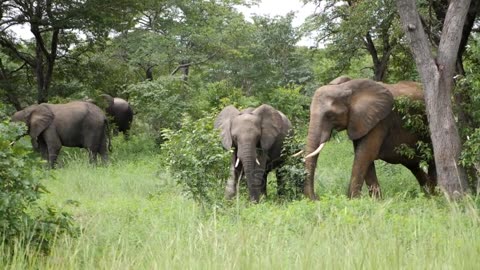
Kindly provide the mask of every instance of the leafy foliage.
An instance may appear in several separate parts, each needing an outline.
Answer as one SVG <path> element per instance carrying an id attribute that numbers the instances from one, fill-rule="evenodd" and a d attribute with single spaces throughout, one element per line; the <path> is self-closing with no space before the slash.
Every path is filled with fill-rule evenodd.
<path id="1" fill-rule="evenodd" d="M 187 195 L 191 197 L 203 206 L 208 207 L 217 204 L 223 200 L 223 194 L 224 184 L 229 172 L 228 170 L 231 153 L 222 148 L 220 142 L 219 131 L 214 129 L 213 125 L 216 114 L 211 113 L 200 119 L 196 120 L 187 115 L 183 117 L 180 130 L 176 131 L 169 129 L 164 129 L 162 133 L 166 140 L 163 146 L 163 151 L 165 155 L 165 161 L 168 166 L 173 177 L 175 177 Z"/>
<path id="2" fill-rule="evenodd" d="M 402 121 L 405 128 L 419 135 L 421 139 L 415 144 L 415 148 L 411 148 L 405 144 L 401 145 L 395 150 L 408 158 L 420 157 L 421 161 L 421 167 L 428 168 L 428 164 L 433 160 L 433 148 L 430 139 L 429 130 L 425 108 L 425 103 L 421 100 L 413 100 L 407 97 L 400 97 L 395 99 L 394 107 L 393 110 L 398 112 L 402 117 Z"/>
<path id="3" fill-rule="evenodd" d="M 366 54 L 370 56 L 369 65 L 363 68 L 371 68 L 373 72 L 372 77 L 376 80 L 384 81 L 387 77 L 387 71 L 390 58 L 394 58 L 396 54 L 393 52 L 402 47 L 400 40 L 403 34 L 401 30 L 395 6 L 395 1 L 391 0 L 359 1 L 312 0 L 304 0 L 305 3 L 313 3 L 318 7 L 318 11 L 310 17 L 304 27 L 306 31 L 315 33 L 316 40 L 320 43 L 327 44 L 332 53 L 333 58 L 337 59 L 336 64 L 336 70 L 346 70 L 349 66 L 353 64 L 352 60 L 360 58 Z"/>
<path id="4" fill-rule="evenodd" d="M 276 169 L 276 173 L 282 176 L 285 183 L 285 187 L 284 193 L 285 198 L 290 200 L 303 198 L 303 183 L 306 178 L 306 172 L 304 162 L 300 156 L 296 155 L 303 149 L 305 145 L 304 136 L 294 135 L 289 135 L 285 140 L 283 144 L 282 153 L 282 158 L 284 159 L 284 163 L 281 167 Z"/>
<path id="5" fill-rule="evenodd" d="M 15 243 L 28 244 L 37 248 L 46 254 L 57 236 L 64 233 L 74 235 L 76 231 L 72 217 L 67 212 L 59 212 L 55 207 L 49 206 L 45 208 L 40 207 L 37 202 L 41 195 L 47 191 L 41 183 L 41 179 L 45 179 L 49 172 L 44 170 L 43 163 L 36 154 L 32 153 L 31 143 L 25 138 L 17 139 L 25 133 L 25 125 L 3 121 L 0 126 L 0 238 L 4 244 L 3 248 L 12 249 Z"/>
<path id="6" fill-rule="evenodd" d="M 264 102 L 269 104 L 275 108 L 279 110 L 286 115 L 295 127 L 300 126 L 304 126 L 308 121 L 309 112 L 310 98 L 301 93 L 300 92 L 302 87 L 288 86 L 286 87 L 281 87 L 277 88 L 272 91 L 264 98 L 263 97 Z"/>
<path id="7" fill-rule="evenodd" d="M 424 137 L 429 137 L 429 130 L 425 108 L 425 104 L 423 100 L 413 100 L 407 97 L 402 96 L 395 99 L 394 106 L 393 110 L 398 112 L 402 117 L 403 124 L 405 128 L 411 130 Z"/>
<path id="8" fill-rule="evenodd" d="M 170 77 L 161 79 L 163 80 L 147 81 L 141 82 L 137 84 L 129 85 L 126 90 L 129 97 L 129 101 L 137 113 L 137 118 L 141 118 L 148 126 L 149 131 L 156 139 L 158 143 L 162 141 L 160 130 L 165 128 L 174 129 L 180 128 L 180 120 L 182 115 L 186 110 L 188 106 L 188 98 L 189 86 L 174 78 Z"/>

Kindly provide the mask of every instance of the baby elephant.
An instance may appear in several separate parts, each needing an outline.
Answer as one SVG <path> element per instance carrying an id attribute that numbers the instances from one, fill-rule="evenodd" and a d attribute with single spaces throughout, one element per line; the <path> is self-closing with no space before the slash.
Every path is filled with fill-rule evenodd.
<path id="1" fill-rule="evenodd" d="M 107 94 L 103 94 L 102 97 L 107 101 L 108 105 L 106 109 L 107 114 L 113 118 L 113 122 L 116 126 L 115 130 L 123 133 L 126 139 L 128 139 L 128 135 L 133 119 L 133 111 L 131 107 L 128 102 L 121 98 L 116 97 L 114 98 Z"/>
<path id="2" fill-rule="evenodd" d="M 50 166 L 53 168 L 60 150 L 62 146 L 86 148 L 89 152 L 90 156 L 90 162 L 95 163 L 97 154 L 101 155 L 102 159 L 106 162 L 108 158 L 107 147 L 108 139 L 107 125 L 108 125 L 106 117 L 102 110 L 92 103 L 79 101 L 76 101 L 64 104 L 50 104 L 44 103 L 37 105 L 32 105 L 22 110 L 15 113 L 12 117 L 12 121 L 22 121 L 28 126 L 28 130 L 34 149 L 40 152 L 43 158 L 49 161 Z"/>
<path id="3" fill-rule="evenodd" d="M 253 108 L 246 109 L 241 112 L 232 105 L 225 107 L 216 118 L 215 127 L 221 130 L 222 143 L 225 149 L 229 150 L 233 148 L 231 167 L 231 175 L 227 182 L 226 186 L 225 195 L 228 200 L 234 197 L 237 191 L 236 187 L 237 183 L 242 176 L 246 176 L 250 199 L 257 203 L 261 195 L 266 195 L 267 174 L 273 169 L 281 165 L 282 161 L 281 156 L 282 145 L 285 138 L 291 130 L 291 124 L 288 118 L 281 112 L 266 104 Z M 280 194 L 283 190 L 284 184 L 282 177 L 277 173 L 278 189 Z"/>

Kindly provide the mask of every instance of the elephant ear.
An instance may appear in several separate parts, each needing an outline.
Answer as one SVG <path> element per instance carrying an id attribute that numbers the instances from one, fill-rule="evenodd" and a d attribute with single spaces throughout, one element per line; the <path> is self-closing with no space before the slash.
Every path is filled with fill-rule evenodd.
<path id="1" fill-rule="evenodd" d="M 232 145 L 231 128 L 231 123 L 232 119 L 239 115 L 239 110 L 232 105 L 229 105 L 222 110 L 217 117 L 214 123 L 214 127 L 221 130 L 222 144 L 224 148 L 228 150 L 231 149 Z"/>
<path id="2" fill-rule="evenodd" d="M 261 126 L 262 130 L 261 141 L 260 139 L 261 146 L 264 150 L 269 149 L 273 144 L 282 131 L 283 121 L 282 117 L 278 111 L 269 105 L 263 104 L 254 110 L 252 113 L 259 116 L 262 120 Z"/>
<path id="3" fill-rule="evenodd" d="M 371 80 L 367 80 L 352 80 L 345 85 L 352 93 L 350 102 L 349 123 L 348 121 L 347 131 L 350 139 L 355 140 L 364 136 L 374 127 L 391 113 L 394 101 L 391 92 L 379 84 Z"/>
<path id="4" fill-rule="evenodd" d="M 29 135 L 31 136 L 32 140 L 36 141 L 38 136 L 51 124 L 54 118 L 54 114 L 46 104 L 39 104 L 41 105 L 34 106 L 31 111 L 27 117 L 27 125 L 29 128 Z"/>

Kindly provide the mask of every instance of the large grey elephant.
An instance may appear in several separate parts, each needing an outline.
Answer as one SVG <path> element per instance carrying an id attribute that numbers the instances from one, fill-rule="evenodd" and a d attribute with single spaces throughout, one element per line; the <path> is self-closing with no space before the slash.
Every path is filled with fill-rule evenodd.
<path id="1" fill-rule="evenodd" d="M 50 166 L 53 168 L 60 150 L 62 146 L 86 148 L 89 151 L 91 163 L 96 163 L 97 154 L 101 155 L 102 159 L 106 162 L 108 158 L 107 145 L 109 142 L 107 127 L 108 123 L 105 115 L 101 109 L 94 104 L 89 102 L 76 101 L 64 104 L 50 104 L 44 103 L 37 105 L 32 105 L 22 110 L 15 113 L 12 117 L 12 121 L 21 121 L 26 123 L 33 147 L 40 152 L 43 158 L 49 161 Z"/>
<path id="2" fill-rule="evenodd" d="M 426 142 L 430 141 L 428 134 L 419 134 L 406 129 L 402 119 L 404 115 L 393 109 L 394 99 L 401 96 L 405 96 L 413 100 L 423 101 L 423 93 L 418 83 L 405 81 L 394 84 L 385 84 L 366 79 L 351 79 L 347 77 L 341 77 L 316 90 L 311 103 L 310 112 L 310 119 L 306 150 L 306 161 L 307 177 L 304 184 L 304 194 L 311 199 L 317 198 L 314 192 L 314 177 L 318 156 L 321 150 L 330 137 L 332 130 L 346 130 L 349 137 L 353 142 L 355 155 L 348 192 L 349 197 L 359 197 L 364 180 L 366 182 L 371 196 L 377 197 L 381 196 L 380 188 L 376 174 L 374 160 L 380 159 L 393 164 L 403 164 L 413 173 L 422 187 L 428 192 L 432 192 L 436 184 L 436 178 L 434 161 L 430 161 L 428 174 L 421 169 L 419 155 L 410 158 L 398 152 L 398 147 L 403 144 L 415 148 L 415 144 L 420 140 Z"/>
<path id="3" fill-rule="evenodd" d="M 106 109 L 107 114 L 113 118 L 113 123 L 116 125 L 115 130 L 123 133 L 126 139 L 128 138 L 129 132 L 133 118 L 134 113 L 129 103 L 125 100 L 121 98 L 117 97 L 113 97 L 104 93 L 102 96 L 107 102 L 108 106 Z"/>
<path id="4" fill-rule="evenodd" d="M 266 195 L 267 174 L 273 169 L 281 165 L 282 161 L 281 156 L 282 145 L 285 138 L 291 130 L 291 124 L 288 118 L 281 112 L 268 105 L 265 104 L 255 108 L 244 109 L 241 113 L 238 109 L 231 105 L 224 108 L 217 117 L 214 126 L 221 130 L 222 143 L 225 149 L 229 150 L 233 148 L 231 167 L 231 175 L 227 182 L 225 190 L 225 195 L 227 199 L 233 198 L 237 191 L 237 183 L 242 176 L 246 177 L 250 200 L 257 202 L 261 195 Z M 277 181 L 280 193 L 283 191 L 284 183 L 281 175 L 277 174 Z"/>

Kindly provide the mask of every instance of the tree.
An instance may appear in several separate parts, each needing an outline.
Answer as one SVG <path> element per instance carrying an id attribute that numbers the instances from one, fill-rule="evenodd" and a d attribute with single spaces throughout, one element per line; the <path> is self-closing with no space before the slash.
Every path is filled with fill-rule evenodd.
<path id="1" fill-rule="evenodd" d="M 136 13 L 136 6 L 135 1 L 123 0 L 119 1 L 101 0 L 76 1 L 70 0 L 64 1 L 60 0 L 6 0 L 1 3 L 0 8 L 2 12 L 0 16 L 0 46 L 10 51 L 12 56 L 29 66 L 33 71 L 36 80 L 37 90 L 37 102 L 47 102 L 56 60 L 60 57 L 66 57 L 71 47 L 81 42 L 80 33 L 86 34 L 87 39 L 97 37 L 106 37 L 110 30 L 127 28 L 131 26 L 133 17 Z M 8 29 L 16 25 L 27 25 L 33 35 L 33 49 L 22 45 L 26 43 L 21 41 Z M 103 8 L 108 5 L 108 9 Z"/>
<path id="2" fill-rule="evenodd" d="M 142 68 L 148 78 L 153 76 L 152 69 L 162 70 L 166 66 L 171 68 L 168 74 L 174 75 L 180 72 L 184 81 L 189 77 L 191 67 L 203 65 L 218 58 L 228 45 L 227 40 L 233 25 L 238 26 L 239 21 L 245 23 L 242 15 L 235 9 L 233 5 L 245 5 L 250 1 L 240 0 L 204 1 L 181 0 L 175 1 L 157 1 L 145 0 L 142 12 L 138 18 L 138 25 L 133 33 L 125 33 L 122 37 L 127 38 L 133 35 L 140 38 L 144 44 L 140 46 L 130 45 L 138 42 L 138 38 L 129 39 L 123 46 L 128 56 L 128 61 L 133 62 Z M 242 31 L 240 26 L 236 31 Z"/>
<path id="3" fill-rule="evenodd" d="M 319 33 L 317 37 L 318 42 L 327 43 L 335 48 L 334 54 L 339 56 L 339 63 L 341 71 L 349 64 L 351 59 L 358 56 L 360 51 L 366 51 L 371 58 L 373 73 L 373 79 L 377 81 L 384 81 L 387 76 L 388 65 L 394 51 L 400 44 L 401 33 L 397 19 L 397 14 L 395 9 L 393 0 L 360 1 L 356 0 L 340 1 L 332 0 L 304 0 L 305 3 L 311 2 L 316 4 L 321 13 L 315 14 L 311 17 L 307 27 L 311 30 Z"/>
<path id="4" fill-rule="evenodd" d="M 462 30 L 470 4 L 470 0 L 464 0 L 450 1 L 443 26 L 437 54 L 433 55 L 417 9 L 415 0 L 397 0 L 397 8 L 399 12 L 403 28 L 408 38 L 413 55 L 424 86 L 427 114 L 432 141 L 439 186 L 451 197 L 454 198 L 465 193 L 467 186 L 465 171 L 458 163 L 461 151 L 461 142 L 458 130 L 456 125 L 451 102 L 453 83 L 453 77 L 455 73 L 455 65 L 462 36 Z"/>

